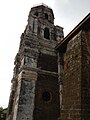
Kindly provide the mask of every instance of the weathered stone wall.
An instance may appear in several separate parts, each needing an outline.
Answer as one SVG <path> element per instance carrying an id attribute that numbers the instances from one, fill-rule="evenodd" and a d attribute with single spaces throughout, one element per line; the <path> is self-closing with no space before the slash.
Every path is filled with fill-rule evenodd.
<path id="1" fill-rule="evenodd" d="M 59 100 L 59 88 L 58 83 L 58 79 L 57 75 L 56 77 L 52 75 L 42 74 L 39 73 L 38 75 L 38 79 L 36 84 L 35 105 L 34 116 L 34 120 L 57 120 L 60 115 L 60 111 Z"/>
<path id="2" fill-rule="evenodd" d="M 66 53 L 64 55 L 64 77 L 62 83 L 63 84 L 62 97 L 61 114 L 61 120 L 81 120 L 81 32 L 78 33 L 78 34 L 67 43 Z"/>
<path id="3" fill-rule="evenodd" d="M 82 109 L 82 119 L 85 120 L 90 120 L 90 30 L 83 30 L 82 33 L 82 75 L 81 90 L 82 94 L 81 98 L 81 102 L 82 106 L 81 105 Z"/>
<path id="4" fill-rule="evenodd" d="M 11 120 L 16 120 L 17 118 L 18 103 L 20 94 L 21 82 L 19 79 L 15 90 L 14 100 L 13 105 L 12 116 Z"/>
<path id="5" fill-rule="evenodd" d="M 42 52 L 39 56 L 37 66 L 38 70 L 39 68 L 38 73 L 38 77 L 36 83 L 35 102 L 34 119 L 35 120 L 41 120 L 39 119 L 46 120 L 54 120 L 58 119 L 59 115 L 60 117 L 60 113 L 59 96 L 59 87 L 58 83 L 57 66 L 57 58 L 56 56 L 52 56 L 47 54 L 42 54 Z"/>
<path id="6" fill-rule="evenodd" d="M 41 6 L 32 8 L 28 18 L 28 23 L 24 32 L 21 36 L 21 38 L 19 50 L 15 60 L 14 76 L 13 77 L 14 80 L 17 79 L 17 83 L 20 83 L 16 88 L 15 94 L 13 98 L 14 100 L 11 112 L 9 116 L 11 115 L 12 116 L 13 120 L 34 120 L 32 119 L 39 120 L 50 120 L 50 119 L 54 120 L 58 119 L 59 115 L 60 115 L 59 94 L 58 76 L 57 71 L 58 73 L 57 57 L 56 50 L 55 52 L 55 47 L 58 42 L 62 40 L 63 36 L 63 28 L 58 26 L 54 26 L 54 18 L 53 11 L 49 8 L 42 5 Z M 12 120 L 12 119 L 8 119 L 8 120 Z"/>
<path id="7" fill-rule="evenodd" d="M 16 117 L 17 115 L 17 119 L 15 120 L 32 120 L 33 118 L 34 103 L 35 89 L 35 82 L 37 81 L 31 80 L 25 80 L 25 79 L 21 81 L 21 87 L 20 92 L 19 99 L 18 103 L 19 101 L 18 105 L 19 105 L 17 113 Z M 14 116 L 14 119 L 13 120 L 16 118 Z"/>

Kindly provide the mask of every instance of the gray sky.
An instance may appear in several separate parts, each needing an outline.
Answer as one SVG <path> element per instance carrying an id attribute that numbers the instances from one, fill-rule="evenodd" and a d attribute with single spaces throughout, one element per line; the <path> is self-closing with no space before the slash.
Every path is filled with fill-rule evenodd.
<path id="1" fill-rule="evenodd" d="M 11 84 L 11 80 L 13 76 L 14 60 L 15 56 L 18 51 L 20 40 L 20 36 L 21 34 L 24 30 L 27 23 L 28 14 L 30 10 L 30 8 L 37 4 L 41 3 L 45 3 L 46 4 L 52 8 L 55 16 L 55 25 L 58 25 L 64 28 L 65 37 L 83 18 L 90 12 L 90 0 L 3 0 L 1 1 L 0 2 L 0 106 L 7 107 L 9 99 Z"/>

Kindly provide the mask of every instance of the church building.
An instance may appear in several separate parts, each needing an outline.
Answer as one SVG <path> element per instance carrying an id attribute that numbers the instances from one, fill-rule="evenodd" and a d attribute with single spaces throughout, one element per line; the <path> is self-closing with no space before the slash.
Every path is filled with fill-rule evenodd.
<path id="1" fill-rule="evenodd" d="M 28 22 L 24 31 L 21 36 L 20 44 L 18 52 L 15 58 L 15 64 L 12 82 L 12 87 L 9 102 L 8 109 L 7 120 L 90 120 L 90 13 L 64 38 L 63 27 L 54 24 L 54 14 L 52 9 L 46 5 L 42 4 L 37 6 L 32 7 L 28 17 Z"/>

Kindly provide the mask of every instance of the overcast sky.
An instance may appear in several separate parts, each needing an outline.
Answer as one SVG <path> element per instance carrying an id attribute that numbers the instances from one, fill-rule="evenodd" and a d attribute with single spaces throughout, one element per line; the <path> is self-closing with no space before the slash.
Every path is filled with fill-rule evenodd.
<path id="1" fill-rule="evenodd" d="M 7 107 L 9 99 L 11 84 L 11 80 L 13 76 L 14 60 L 15 56 L 18 51 L 20 40 L 20 36 L 21 34 L 24 30 L 27 23 L 28 14 L 32 6 L 37 4 L 42 3 L 46 4 L 52 8 L 54 13 L 55 19 L 55 25 L 58 25 L 64 28 L 64 32 L 65 36 L 84 18 L 90 11 L 90 0 L 1 0 L 0 3 L 0 106 Z"/>

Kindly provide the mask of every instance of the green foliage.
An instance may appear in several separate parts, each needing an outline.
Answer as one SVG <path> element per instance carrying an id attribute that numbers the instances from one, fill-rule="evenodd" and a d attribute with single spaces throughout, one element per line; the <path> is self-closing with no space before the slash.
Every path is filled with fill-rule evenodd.
<path id="1" fill-rule="evenodd" d="M 5 120 L 6 119 L 7 109 L 8 108 L 4 109 L 2 108 L 4 107 L 0 107 L 0 120 Z"/>

